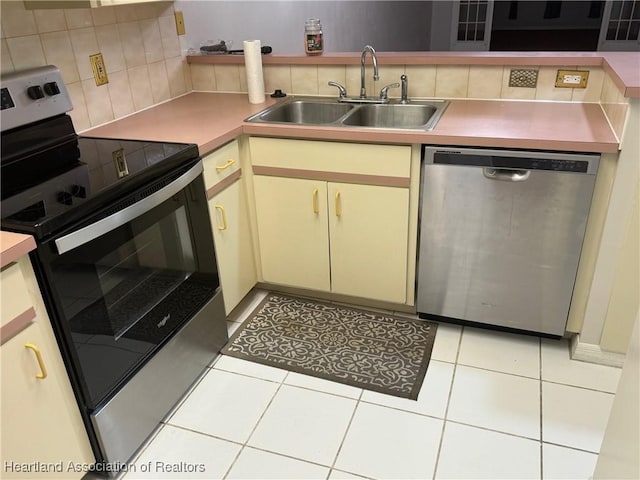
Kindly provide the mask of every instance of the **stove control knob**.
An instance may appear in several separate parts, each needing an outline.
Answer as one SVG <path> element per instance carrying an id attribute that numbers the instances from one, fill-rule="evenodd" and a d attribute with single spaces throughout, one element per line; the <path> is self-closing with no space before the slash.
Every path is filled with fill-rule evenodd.
<path id="1" fill-rule="evenodd" d="M 86 188 L 80 185 L 73 185 L 71 191 L 73 196 L 79 198 L 86 198 L 87 194 L 86 192 Z"/>
<path id="2" fill-rule="evenodd" d="M 35 86 L 28 87 L 27 92 L 28 96 L 32 99 L 36 100 L 40 99 L 44 97 L 44 93 L 41 87 L 37 85 Z"/>
<path id="3" fill-rule="evenodd" d="M 71 205 L 73 201 L 72 194 L 68 192 L 64 191 L 62 191 L 57 194 L 57 198 L 58 202 L 64 205 Z"/>
<path id="4" fill-rule="evenodd" d="M 60 94 L 60 90 L 56 82 L 49 82 L 44 84 L 44 91 L 47 95 L 52 96 Z"/>

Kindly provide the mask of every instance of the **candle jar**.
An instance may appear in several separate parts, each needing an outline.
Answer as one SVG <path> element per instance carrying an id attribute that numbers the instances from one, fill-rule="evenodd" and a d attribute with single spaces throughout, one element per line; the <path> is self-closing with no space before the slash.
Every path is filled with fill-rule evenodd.
<path id="1" fill-rule="evenodd" d="M 322 27 L 319 19 L 307 19 L 305 22 L 304 46 L 306 55 L 318 55 L 323 53 L 323 36 Z"/>

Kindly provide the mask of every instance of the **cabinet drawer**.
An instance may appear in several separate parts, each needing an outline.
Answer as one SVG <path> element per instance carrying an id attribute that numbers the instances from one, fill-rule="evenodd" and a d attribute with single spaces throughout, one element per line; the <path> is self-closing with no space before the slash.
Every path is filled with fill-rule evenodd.
<path id="1" fill-rule="evenodd" d="M 205 186 L 207 190 L 239 169 L 240 165 L 239 149 L 237 140 L 234 140 L 203 157 Z"/>
<path id="2" fill-rule="evenodd" d="M 251 157 L 253 166 L 282 168 L 294 170 L 306 170 L 352 174 L 409 178 L 410 174 L 411 154 L 411 147 L 402 145 L 384 145 L 281 139 L 251 137 L 250 142 Z"/>
<path id="3" fill-rule="evenodd" d="M 33 305 L 21 267 L 19 263 L 11 263 L 1 270 L 0 275 L 0 283 L 2 300 L 0 325 L 4 326 L 11 321 L 31 308 Z"/>

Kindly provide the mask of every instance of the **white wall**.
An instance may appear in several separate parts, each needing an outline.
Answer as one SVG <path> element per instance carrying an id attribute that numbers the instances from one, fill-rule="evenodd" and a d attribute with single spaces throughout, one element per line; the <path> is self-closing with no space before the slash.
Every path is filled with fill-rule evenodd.
<path id="1" fill-rule="evenodd" d="M 624 479 L 635 480 L 640 478 L 640 462 L 638 454 L 640 450 L 640 419 L 639 415 L 640 395 L 640 366 L 640 337 L 639 328 L 640 316 L 637 316 L 630 343 L 630 347 L 626 357 L 613 405 L 593 476 L 594 479 Z"/>
<path id="2" fill-rule="evenodd" d="M 300 0 L 260 1 L 176 0 L 174 6 L 176 11 L 182 11 L 185 19 L 186 37 L 183 41 L 183 46 L 198 48 L 203 41 L 220 39 L 233 42 L 232 48 L 241 49 L 243 40 L 260 38 L 262 45 L 272 46 L 274 53 L 303 53 L 304 19 L 309 18 L 319 18 L 322 24 L 325 43 L 325 52 L 361 51 L 364 45 L 370 44 L 380 51 L 414 51 L 429 50 L 429 32 L 431 1 L 304 1 Z"/>

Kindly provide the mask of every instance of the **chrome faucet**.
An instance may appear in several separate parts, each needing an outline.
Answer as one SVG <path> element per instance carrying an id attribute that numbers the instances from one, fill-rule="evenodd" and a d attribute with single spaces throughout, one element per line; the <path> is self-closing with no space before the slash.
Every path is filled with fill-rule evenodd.
<path id="1" fill-rule="evenodd" d="M 366 99 L 365 76 L 365 60 L 367 52 L 371 54 L 374 70 L 374 75 L 373 77 L 374 81 L 380 80 L 379 79 L 378 63 L 376 53 L 373 47 L 369 45 L 366 45 L 363 50 L 361 56 L 361 80 L 360 99 Z"/>
<path id="2" fill-rule="evenodd" d="M 409 103 L 408 96 L 407 97 L 408 87 L 408 80 L 407 76 L 404 74 L 400 76 L 401 84 L 401 98 L 400 102 L 401 104 L 405 104 Z"/>

